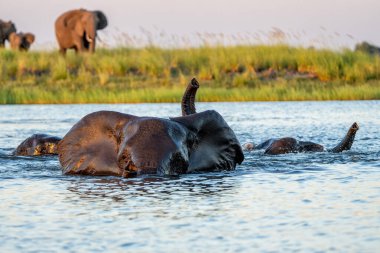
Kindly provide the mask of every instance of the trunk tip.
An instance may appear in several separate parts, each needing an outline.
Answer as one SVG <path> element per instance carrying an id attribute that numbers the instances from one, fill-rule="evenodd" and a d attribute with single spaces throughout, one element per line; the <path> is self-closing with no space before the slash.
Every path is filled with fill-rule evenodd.
<path id="1" fill-rule="evenodd" d="M 354 122 L 351 127 L 352 130 L 356 130 L 356 132 L 359 128 L 359 126 L 357 122 Z"/>
<path id="2" fill-rule="evenodd" d="M 191 85 L 196 88 L 199 88 L 199 83 L 194 76 L 191 80 Z"/>

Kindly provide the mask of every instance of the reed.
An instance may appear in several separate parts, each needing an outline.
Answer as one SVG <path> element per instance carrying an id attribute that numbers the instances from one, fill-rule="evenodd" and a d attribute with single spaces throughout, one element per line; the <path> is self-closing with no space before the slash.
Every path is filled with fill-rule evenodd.
<path id="1" fill-rule="evenodd" d="M 198 78 L 202 86 L 197 98 L 200 101 L 271 101 L 294 100 L 337 100 L 360 99 L 380 99 L 380 57 L 344 49 L 338 51 L 319 49 L 275 45 L 273 46 L 221 46 L 174 49 L 167 49 L 155 47 L 101 49 L 92 55 L 77 55 L 70 53 L 64 58 L 57 53 L 48 51 L 22 52 L 15 52 L 7 50 L 0 50 L 0 104 L 55 103 L 129 103 L 152 102 L 178 102 L 189 80 L 194 76 Z"/>

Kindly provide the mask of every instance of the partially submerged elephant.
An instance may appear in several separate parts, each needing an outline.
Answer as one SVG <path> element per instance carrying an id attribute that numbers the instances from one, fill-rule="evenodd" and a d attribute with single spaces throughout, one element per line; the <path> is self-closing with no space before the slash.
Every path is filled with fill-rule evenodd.
<path id="1" fill-rule="evenodd" d="M 83 9 L 78 9 L 76 10 L 72 10 L 64 13 L 58 17 L 55 23 L 55 31 L 59 49 L 62 54 L 65 54 L 67 49 L 73 49 L 77 52 L 88 52 L 93 53 L 95 50 L 97 31 L 105 28 L 108 24 L 107 19 L 103 12 L 99 11 L 90 11 Z"/>
<path id="2" fill-rule="evenodd" d="M 51 155 L 56 155 L 58 154 L 57 149 L 58 143 L 62 139 L 58 137 L 45 134 L 33 134 L 33 135 L 24 140 L 13 152 L 14 155 L 25 156 Z"/>
<path id="3" fill-rule="evenodd" d="M 11 48 L 15 50 L 26 51 L 28 51 L 31 45 L 35 40 L 35 38 L 34 34 L 30 33 L 16 33 L 14 32 L 10 34 L 9 39 Z"/>
<path id="4" fill-rule="evenodd" d="M 256 146 L 252 143 L 245 143 L 243 146 L 243 150 L 249 151 L 254 150 L 265 149 L 264 153 L 267 154 L 274 155 L 290 153 L 303 152 L 321 152 L 325 150 L 323 146 L 319 144 L 307 141 L 299 141 L 293 138 L 289 137 L 284 137 L 286 138 L 272 139 L 267 140 L 260 144 Z M 356 133 L 359 128 L 358 124 L 355 121 L 349 129 L 347 133 L 340 143 L 333 148 L 327 151 L 336 153 L 341 152 L 346 150 L 350 150 L 355 138 Z"/>
<path id="5" fill-rule="evenodd" d="M 212 110 L 199 113 L 195 113 L 194 98 L 198 82 L 193 78 L 184 96 L 190 93 L 194 95 L 182 101 L 182 109 L 184 116 L 166 119 L 153 117 L 142 117 L 110 111 L 100 111 L 89 114 L 81 119 L 58 143 L 57 150 L 64 174 L 103 175 L 110 175 L 128 177 L 144 174 L 175 175 L 185 173 L 204 171 L 213 171 L 232 170 L 245 159 L 240 144 L 233 131 L 228 125 L 220 114 Z"/>
<path id="6" fill-rule="evenodd" d="M 8 40 L 9 42 L 9 37 L 12 33 L 16 32 L 16 28 L 14 23 L 11 21 L 7 21 L 7 22 L 0 19 L 0 47 L 4 47 L 5 45 L 5 41 Z"/>

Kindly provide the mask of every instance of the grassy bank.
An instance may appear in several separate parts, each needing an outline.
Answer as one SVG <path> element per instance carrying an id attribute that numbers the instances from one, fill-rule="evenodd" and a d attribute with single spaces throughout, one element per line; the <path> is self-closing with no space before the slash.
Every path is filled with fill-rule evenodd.
<path id="1" fill-rule="evenodd" d="M 197 97 L 198 101 L 265 101 L 288 100 L 340 100 L 363 99 L 380 99 L 380 57 L 347 50 L 337 51 L 296 48 L 285 46 L 238 46 L 234 47 L 207 47 L 184 49 L 167 49 L 153 48 L 133 49 L 123 48 L 98 50 L 95 55 L 80 55 L 68 54 L 65 59 L 55 52 L 34 52 L 24 53 L 0 50 L 0 104 L 47 103 L 127 103 L 150 102 L 178 102 L 189 80 L 194 76 L 200 81 L 201 87 Z"/>

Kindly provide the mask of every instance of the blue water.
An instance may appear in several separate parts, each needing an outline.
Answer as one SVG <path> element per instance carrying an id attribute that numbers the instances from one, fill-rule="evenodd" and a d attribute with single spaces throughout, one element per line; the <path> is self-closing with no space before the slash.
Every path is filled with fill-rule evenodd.
<path id="1" fill-rule="evenodd" d="M 336 154 L 328 153 L 308 153 L 273 156 L 263 155 L 263 150 L 245 153 L 246 159 L 234 172 L 228 172 L 184 175 L 177 178 L 169 178 L 153 176 L 130 179 L 111 177 L 62 176 L 57 157 L 14 157 L 9 154 L 22 140 L 34 133 L 45 133 L 62 136 L 82 117 L 88 113 L 99 110 L 113 110 L 137 115 L 166 117 L 180 115 L 179 104 L 97 105 L 56 105 L 0 106 L 0 252 L 236 252 L 380 252 L 380 101 L 358 101 L 354 102 L 281 102 L 259 103 L 197 103 L 197 110 L 215 109 L 221 113 L 234 131 L 242 144 L 249 141 L 257 143 L 268 138 L 289 136 L 322 144 L 328 149 L 339 142 L 353 122 L 357 121 L 360 127 L 351 151 Z"/>

